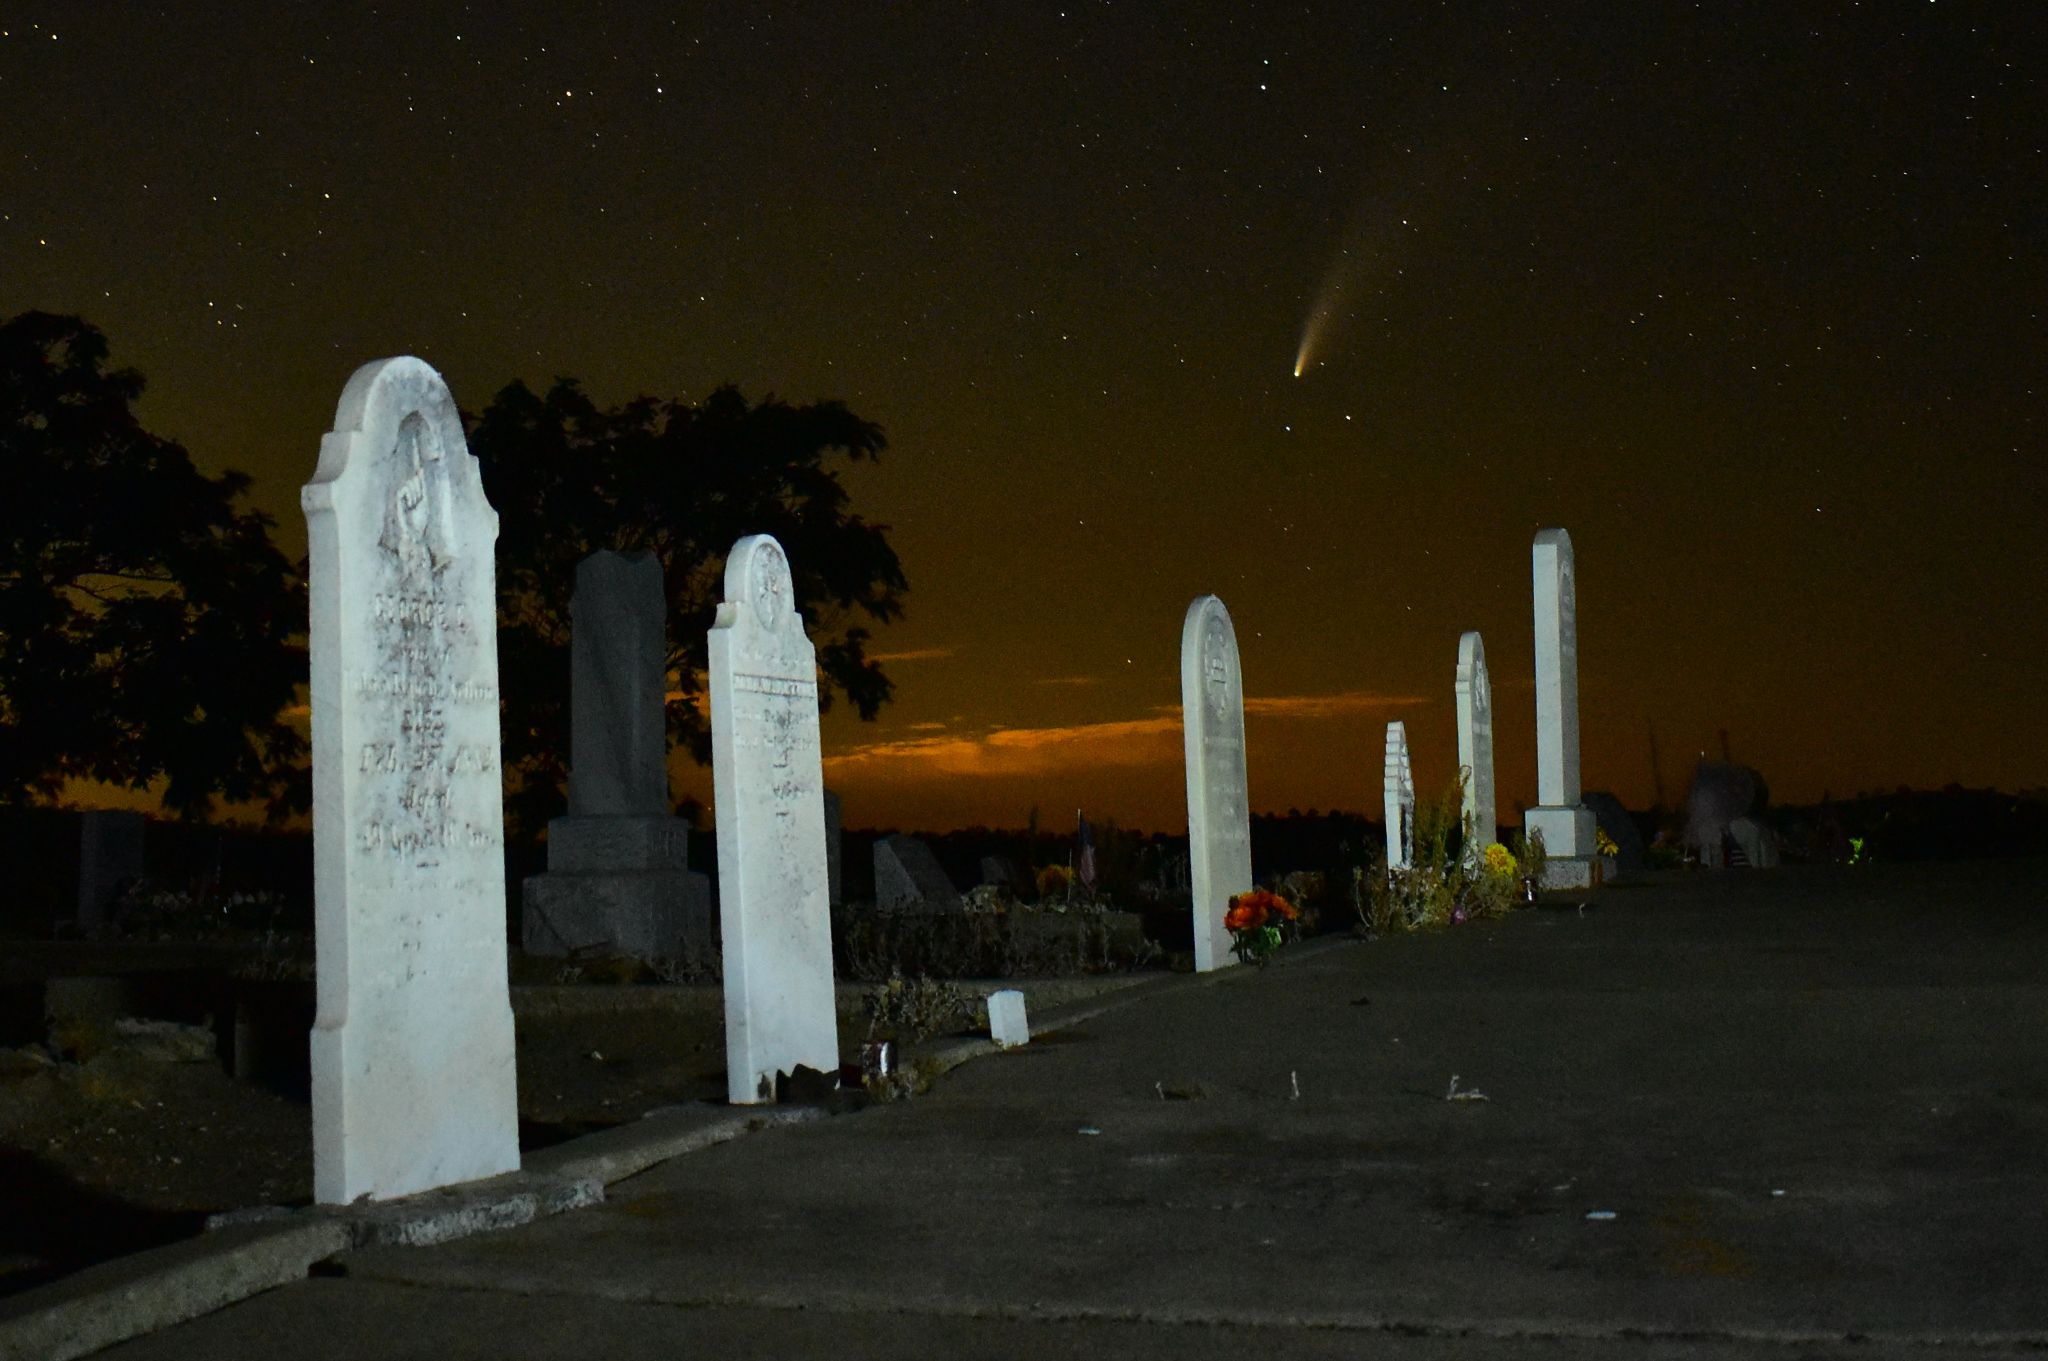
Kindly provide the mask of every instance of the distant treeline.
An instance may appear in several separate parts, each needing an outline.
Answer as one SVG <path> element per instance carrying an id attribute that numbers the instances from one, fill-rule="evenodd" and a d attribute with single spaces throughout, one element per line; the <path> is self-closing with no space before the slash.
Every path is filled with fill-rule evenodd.
<path id="1" fill-rule="evenodd" d="M 1894 790 L 1808 805 L 1772 807 L 1764 815 L 1782 836 L 1788 862 L 1842 860 L 1851 841 L 1860 841 L 1864 859 L 1886 862 L 2048 855 L 2048 789 L 2010 793 L 1952 785 L 1939 791 Z M 278 926 L 310 930 L 312 915 L 312 850 L 310 833 L 149 819 L 145 834 L 145 864 L 151 884 L 209 903 L 238 894 L 267 893 L 279 899 Z M 49 807 L 0 811 L 0 862 L 8 867 L 10 883 L 0 898 L 0 934 L 44 936 L 60 921 L 75 920 L 79 875 L 79 814 Z M 1384 842 L 1381 823 L 1356 812 L 1291 810 L 1250 819 L 1254 874 L 1263 881 L 1304 869 L 1341 878 L 1369 861 Z M 1075 828 L 995 829 L 977 826 L 923 837 L 955 883 L 964 889 L 981 882 L 983 857 L 1004 857 L 1024 873 L 1074 860 Z M 1093 825 L 1099 887 L 1112 898 L 1135 900 L 1143 883 L 1157 884 L 1187 852 L 1187 837 L 1125 828 L 1107 819 Z M 842 838 L 844 894 L 852 902 L 873 899 L 871 843 L 887 830 L 848 830 Z M 544 868 L 544 852 L 533 845 L 508 846 L 508 911 L 516 911 L 519 880 Z M 1683 812 L 1654 809 L 1631 814 L 1649 842 L 1661 831 L 1676 839 Z M 715 837 L 703 829 L 691 836 L 691 868 L 716 875 Z"/>

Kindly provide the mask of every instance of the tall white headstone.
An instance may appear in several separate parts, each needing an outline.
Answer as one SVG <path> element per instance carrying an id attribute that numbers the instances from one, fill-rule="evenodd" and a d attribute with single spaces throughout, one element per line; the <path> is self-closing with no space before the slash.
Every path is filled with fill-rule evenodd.
<path id="1" fill-rule="evenodd" d="M 1238 652 L 1230 616 L 1218 596 L 1204 595 L 1191 603 L 1184 620 L 1181 662 L 1185 761 L 1188 798 L 1195 965 L 1200 973 L 1235 963 L 1224 919 L 1230 897 L 1252 888 L 1242 689 Z"/>
<path id="2" fill-rule="evenodd" d="M 1387 723 L 1383 775 L 1383 791 L 1388 869 L 1408 869 L 1413 861 L 1416 803 L 1415 788 L 1404 722 L 1398 720 Z"/>
<path id="3" fill-rule="evenodd" d="M 1458 759 L 1465 778 L 1462 811 L 1466 832 L 1466 857 L 1476 860 L 1497 835 L 1497 812 L 1493 742 L 1493 705 L 1481 633 L 1472 630 L 1461 635 L 1455 682 Z"/>
<path id="4" fill-rule="evenodd" d="M 395 1196 L 515 1170 L 519 1165 L 514 1034 L 507 984 L 494 548 L 498 529 L 451 394 L 437 372 L 416 358 L 367 363 L 350 378 L 302 501 L 308 524 L 318 1012 L 311 1041 L 315 1199 L 329 1204 Z"/>
<path id="5" fill-rule="evenodd" d="M 1545 887 L 1590 886 L 1595 848 L 1595 817 L 1581 802 L 1576 635 L 1575 568 L 1571 539 L 1563 528 L 1545 528 L 1536 534 L 1532 548 L 1537 736 L 1538 805 L 1525 811 L 1525 829 L 1531 836 L 1541 833 L 1547 856 Z"/>
<path id="6" fill-rule="evenodd" d="M 833 976 L 815 650 L 795 609 L 789 565 L 777 541 L 765 534 L 740 539 L 726 561 L 725 594 L 709 636 L 711 718 L 730 1101 L 738 1105 L 775 1100 L 777 1075 L 805 1065 L 830 1075 L 839 1067 Z"/>

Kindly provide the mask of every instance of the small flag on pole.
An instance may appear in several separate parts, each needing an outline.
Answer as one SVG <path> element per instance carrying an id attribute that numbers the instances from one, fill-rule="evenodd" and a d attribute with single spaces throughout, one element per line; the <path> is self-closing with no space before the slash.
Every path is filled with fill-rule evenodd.
<path id="1" fill-rule="evenodd" d="M 1076 876 L 1082 887 L 1092 896 L 1095 890 L 1096 878 L 1096 862 L 1092 827 L 1077 808 L 1077 841 Z"/>

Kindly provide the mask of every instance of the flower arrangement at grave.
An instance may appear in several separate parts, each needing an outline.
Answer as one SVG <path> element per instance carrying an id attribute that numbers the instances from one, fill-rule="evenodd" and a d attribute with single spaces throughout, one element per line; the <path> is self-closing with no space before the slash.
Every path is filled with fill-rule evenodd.
<path id="1" fill-rule="evenodd" d="M 1073 882 L 1073 872 L 1066 865 L 1052 864 L 1039 869 L 1035 885 L 1041 902 L 1063 900 L 1070 895 Z"/>
<path id="2" fill-rule="evenodd" d="M 1298 930 L 1311 934 L 1319 928 L 1321 913 L 1320 905 L 1329 894 L 1329 876 L 1323 871 L 1296 870 L 1283 876 L 1276 886 L 1276 891 L 1298 910 Z"/>
<path id="3" fill-rule="evenodd" d="M 1598 883 L 1604 880 L 1608 874 L 1615 872 L 1618 862 L 1618 847 L 1605 830 L 1596 826 L 1595 835 L 1595 855 L 1593 865 L 1594 881 Z"/>
<path id="4" fill-rule="evenodd" d="M 999 884 L 980 884 L 969 889 L 961 895 L 961 910 L 968 914 L 1000 914 L 1010 909 L 1008 896 Z"/>
<path id="5" fill-rule="evenodd" d="M 1295 931 L 1300 914 L 1294 905 L 1278 893 L 1265 889 L 1256 889 L 1230 898 L 1223 921 L 1232 938 L 1232 952 L 1245 964 L 1264 965 L 1270 957 Z"/>
<path id="6" fill-rule="evenodd" d="M 1503 915 L 1525 900 L 1523 880 L 1531 873 L 1532 858 L 1538 874 L 1542 863 L 1540 838 L 1532 856 L 1519 834 L 1513 846 L 1491 843 L 1475 854 L 1454 854 L 1450 849 L 1450 831 L 1462 826 L 1463 771 L 1439 799 L 1418 808 L 1412 863 L 1405 867 L 1391 867 L 1382 853 L 1361 879 L 1366 897 L 1359 909 L 1370 934 L 1459 925 L 1474 919 Z"/>

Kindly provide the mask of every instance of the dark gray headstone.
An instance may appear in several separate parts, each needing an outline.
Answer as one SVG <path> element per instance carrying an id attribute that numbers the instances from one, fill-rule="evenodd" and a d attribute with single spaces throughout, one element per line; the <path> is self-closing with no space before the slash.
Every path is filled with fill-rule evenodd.
<path id="1" fill-rule="evenodd" d="M 144 840 L 145 824 L 142 813 L 128 810 L 92 810 L 81 813 L 78 909 L 78 925 L 85 934 L 96 934 L 108 925 L 110 912 L 124 890 L 145 874 Z"/>
<path id="2" fill-rule="evenodd" d="M 572 715 L 569 814 L 548 824 L 548 873 L 528 878 L 523 885 L 521 944 L 528 954 L 559 955 L 585 950 L 648 959 L 674 959 L 708 947 L 711 939 L 709 877 L 688 871 L 688 822 L 670 814 L 667 771 L 665 598 L 660 563 L 653 555 L 598 551 L 578 564 L 572 605 Z"/>
<path id="3" fill-rule="evenodd" d="M 598 551 L 579 562 L 571 601 L 572 651 L 570 816 L 666 816 L 670 812 L 667 769 L 665 604 L 660 563 L 652 554 Z"/>
<path id="4" fill-rule="evenodd" d="M 992 885 L 1014 895 L 1022 891 L 1025 883 L 1025 878 L 1022 871 L 1015 861 L 1005 856 L 984 856 L 980 862 L 981 882 L 985 885 Z"/>
<path id="5" fill-rule="evenodd" d="M 1687 795 L 1684 844 L 1698 854 L 1702 864 L 1710 868 L 1722 868 L 1724 863 L 1723 841 L 1732 822 L 1757 810 L 1764 786 L 1759 774 L 1747 766 L 1700 760 Z"/>
<path id="6" fill-rule="evenodd" d="M 835 792 L 825 788 L 823 795 L 828 881 L 828 901 L 835 906 L 844 903 L 842 867 L 842 834 L 843 826 L 841 797 Z"/>
<path id="7" fill-rule="evenodd" d="M 1598 828 L 1617 846 L 1615 878 L 1624 879 L 1640 874 L 1644 869 L 1645 849 L 1638 826 L 1617 797 L 1604 791 L 1585 791 L 1581 802 L 1594 813 Z"/>
<path id="8" fill-rule="evenodd" d="M 960 907 L 959 894 L 927 845 L 915 838 L 900 833 L 875 841 L 873 852 L 877 906 L 934 910 L 954 910 Z"/>

